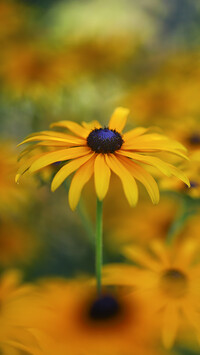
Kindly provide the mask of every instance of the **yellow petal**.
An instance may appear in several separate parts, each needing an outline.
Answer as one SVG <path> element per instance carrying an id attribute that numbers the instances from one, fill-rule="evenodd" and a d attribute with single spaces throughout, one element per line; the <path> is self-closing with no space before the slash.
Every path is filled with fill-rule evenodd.
<path id="1" fill-rule="evenodd" d="M 188 160 L 188 158 L 184 153 L 183 155 L 182 151 L 186 151 L 186 149 L 181 143 L 168 139 L 165 137 L 160 138 L 156 137 L 159 135 L 155 135 L 151 135 L 141 136 L 136 138 L 133 142 L 129 143 L 124 142 L 122 148 L 123 146 L 123 150 L 134 150 L 140 152 L 156 152 L 165 151 L 170 153 L 175 154 L 183 158 Z"/>
<path id="2" fill-rule="evenodd" d="M 154 204 L 158 204 L 160 196 L 158 186 L 156 182 L 152 176 L 143 168 L 139 165 L 129 159 L 125 157 L 121 157 L 119 156 L 118 158 L 125 166 L 130 172 L 133 176 L 135 178 L 141 182 L 145 187 L 151 199 Z"/>
<path id="3" fill-rule="evenodd" d="M 58 188 L 69 175 L 76 170 L 82 165 L 90 159 L 93 154 L 89 154 L 87 155 L 77 159 L 73 160 L 62 167 L 53 178 L 51 186 L 51 190 L 54 191 Z"/>
<path id="4" fill-rule="evenodd" d="M 99 200 L 103 200 L 108 190 L 110 178 L 111 173 L 109 168 L 105 161 L 105 158 L 103 154 L 98 154 L 95 160 L 94 169 L 94 175 L 95 187 L 97 195 L 99 199 Z"/>
<path id="5" fill-rule="evenodd" d="M 16 175 L 15 178 L 15 182 L 18 183 L 21 176 L 28 170 L 35 160 L 40 158 L 40 157 L 44 155 L 45 154 L 41 154 L 36 156 L 29 158 L 31 159 L 28 159 L 22 164 L 18 170 Z"/>
<path id="6" fill-rule="evenodd" d="M 140 269 L 138 269 L 138 267 L 132 265 L 124 264 L 120 263 L 122 264 L 109 264 L 103 267 L 102 273 L 103 279 L 103 284 L 111 285 L 130 286 L 135 286 L 136 284 L 137 277 L 141 276 L 140 275 Z"/>
<path id="7" fill-rule="evenodd" d="M 148 128 L 141 127 L 137 127 L 137 128 L 131 130 L 123 134 L 123 138 L 125 143 L 129 144 L 133 143 L 132 140 L 148 131 Z"/>
<path id="8" fill-rule="evenodd" d="M 182 171 L 170 164 L 165 162 L 158 158 L 157 157 L 141 155 L 136 153 L 124 150 L 120 150 L 119 152 L 118 150 L 118 154 L 125 156 L 129 156 L 128 157 L 141 162 L 152 166 L 156 168 L 162 172 L 165 175 L 169 177 L 172 176 L 172 175 L 177 177 L 178 178 L 190 187 L 190 183 L 188 178 L 187 177 Z"/>
<path id="9" fill-rule="evenodd" d="M 179 318 L 177 306 L 174 302 L 170 302 L 166 307 L 165 311 L 164 312 L 163 324 L 162 333 L 162 338 L 164 346 L 168 349 L 169 349 L 173 346 L 176 336 L 178 328 L 179 322 Z"/>
<path id="10" fill-rule="evenodd" d="M 56 122 L 50 125 L 50 128 L 57 127 L 62 127 L 67 129 L 71 131 L 78 136 L 82 137 L 83 138 L 87 138 L 90 132 L 90 130 L 83 127 L 79 124 L 75 122 L 71 121 L 58 121 L 60 122 Z"/>
<path id="11" fill-rule="evenodd" d="M 98 129 L 102 127 L 98 121 L 96 120 L 92 120 L 94 121 L 88 122 L 83 121 L 82 123 L 83 127 L 84 127 L 89 130 L 91 131 L 92 130 L 96 128 Z"/>
<path id="12" fill-rule="evenodd" d="M 138 189 L 135 180 L 128 170 L 124 167 L 114 154 L 106 154 L 105 157 L 106 157 L 106 161 L 111 170 L 119 177 L 121 181 L 123 186 L 124 192 L 128 201 L 131 206 L 135 206 L 137 204 L 138 196 Z"/>
<path id="13" fill-rule="evenodd" d="M 128 246 L 123 249 L 123 253 L 128 259 L 138 263 L 142 266 L 143 266 L 151 270 L 151 271 L 160 272 L 162 266 L 161 266 L 159 262 L 153 259 L 153 257 L 143 249 L 139 247 L 135 246 Z"/>
<path id="14" fill-rule="evenodd" d="M 171 262 L 168 253 L 166 249 L 166 245 L 159 240 L 155 239 L 150 242 L 150 248 L 156 255 L 161 261 L 163 265 L 163 267 L 168 268 L 170 268 Z"/>
<path id="15" fill-rule="evenodd" d="M 172 175 L 173 175 L 182 181 L 189 187 L 190 187 L 190 182 L 187 176 L 182 171 L 170 164 L 168 164 L 168 166 Z"/>
<path id="16" fill-rule="evenodd" d="M 32 136 L 28 138 L 27 138 L 19 144 L 17 145 L 20 146 L 25 143 L 27 143 L 39 141 L 51 141 L 62 142 L 69 145 L 73 144 L 74 145 L 85 145 L 86 143 L 86 141 L 82 139 L 68 135 L 67 134 L 65 138 L 47 135 L 34 135 L 36 136 Z"/>
<path id="17" fill-rule="evenodd" d="M 187 320 L 191 326 L 196 328 L 199 329 L 199 333 L 200 331 L 200 322 L 199 315 L 198 306 L 195 307 L 190 300 L 184 300 L 184 302 L 182 308 L 183 312 L 187 319 Z"/>
<path id="18" fill-rule="evenodd" d="M 124 150 L 120 149 L 122 150 L 118 151 L 118 154 L 129 157 L 130 158 L 152 166 L 155 167 L 159 170 L 164 174 L 168 176 L 172 176 L 171 175 L 170 171 L 166 163 L 160 159 L 156 157 L 150 156 L 149 155 L 147 156 L 139 154 L 138 154 L 134 152 Z"/>
<path id="19" fill-rule="evenodd" d="M 193 238 L 191 234 L 190 236 L 191 237 L 182 242 L 180 246 L 178 252 L 174 261 L 173 266 L 174 267 L 180 268 L 181 267 L 187 269 L 190 265 L 194 259 L 195 254 L 196 254 L 198 246 L 198 241 Z"/>
<path id="20" fill-rule="evenodd" d="M 68 200 L 69 198 L 69 204 L 72 210 L 75 210 L 80 198 L 81 192 L 85 184 L 88 182 L 92 175 L 94 171 L 94 156 L 92 156 L 92 158 L 78 169 L 73 178 L 70 186 Z"/>
<path id="21" fill-rule="evenodd" d="M 54 163 L 56 162 L 77 158 L 83 156 L 90 153 L 91 151 L 89 148 L 85 147 L 76 147 L 72 148 L 67 148 L 62 150 L 58 150 L 53 152 L 47 153 L 38 159 L 36 159 L 30 168 L 30 172 L 34 172 L 44 167 Z"/>
<path id="22" fill-rule="evenodd" d="M 123 129 L 126 123 L 127 117 L 130 111 L 129 109 L 121 107 L 117 107 L 119 108 L 116 108 L 110 119 L 109 124 L 109 129 L 115 130 L 119 132 L 121 132 Z"/>

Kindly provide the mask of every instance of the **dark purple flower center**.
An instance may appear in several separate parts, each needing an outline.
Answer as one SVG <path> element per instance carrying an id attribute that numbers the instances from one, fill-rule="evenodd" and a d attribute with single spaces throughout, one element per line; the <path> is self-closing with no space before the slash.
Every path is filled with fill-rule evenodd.
<path id="1" fill-rule="evenodd" d="M 189 138 L 189 140 L 190 144 L 195 145 L 199 145 L 200 143 L 200 134 L 199 133 L 196 133 L 192 134 Z"/>
<path id="2" fill-rule="evenodd" d="M 103 128 L 97 129 L 95 129 L 91 131 L 87 138 L 87 143 L 88 145 L 94 152 L 99 153 L 104 153 L 102 154 L 109 153 L 113 153 L 117 150 L 120 149 L 124 141 L 123 140 L 121 135 L 115 130 L 111 130 L 107 127 Z"/>
<path id="3" fill-rule="evenodd" d="M 194 181 L 190 181 L 190 187 L 192 188 L 196 188 L 200 185 L 198 183 Z"/>
<path id="4" fill-rule="evenodd" d="M 101 321 L 108 320 L 114 318 L 120 313 L 121 309 L 121 308 L 118 302 L 113 296 L 109 295 L 101 295 L 94 301 L 90 307 L 89 312 L 89 318 L 94 321 Z"/>

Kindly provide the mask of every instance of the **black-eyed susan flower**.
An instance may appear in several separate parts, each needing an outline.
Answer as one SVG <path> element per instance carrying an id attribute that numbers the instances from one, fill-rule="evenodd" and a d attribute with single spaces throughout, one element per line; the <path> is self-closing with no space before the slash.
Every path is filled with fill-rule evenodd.
<path id="1" fill-rule="evenodd" d="M 200 302 L 200 291 L 199 287 L 200 275 L 200 266 L 199 262 L 196 258 L 199 250 L 198 243 L 192 239 L 187 239 L 182 243 L 177 245 L 170 249 L 160 242 L 155 241 L 148 245 L 148 249 L 129 246 L 124 249 L 124 255 L 130 260 L 140 266 L 126 265 L 118 265 L 108 266 L 107 271 L 105 268 L 105 280 L 110 284 L 110 280 L 121 285 L 130 285 L 135 286 L 135 291 L 137 294 L 144 295 L 150 302 L 152 309 L 152 317 L 158 319 L 163 343 L 167 349 L 172 347 L 178 335 L 183 324 L 187 323 L 187 331 L 194 333 L 199 341 L 200 337 L 200 320 L 199 316 Z"/>
<path id="2" fill-rule="evenodd" d="M 93 281 L 86 279 L 70 281 L 57 279 L 43 282 L 35 297 L 31 301 L 27 302 L 25 307 L 26 311 L 22 316 L 23 322 L 29 324 L 32 333 L 37 340 L 40 351 L 33 354 L 40 355 L 66 355 L 64 354 L 83 355 L 108 355 L 112 354 L 119 355 L 127 355 L 131 354 L 146 355 L 154 355 L 157 353 L 156 348 L 156 334 L 154 331 L 154 322 L 149 316 L 149 312 L 147 304 L 140 297 L 129 297 L 128 292 L 119 288 L 104 288 L 101 296 L 97 295 Z M 26 320 L 28 314 L 28 322 Z"/>
<path id="3" fill-rule="evenodd" d="M 53 179 L 51 186 L 52 191 L 56 190 L 71 173 L 75 172 L 69 190 L 69 203 L 72 210 L 76 208 L 83 188 L 93 175 L 98 199 L 102 201 L 107 193 L 109 186 L 111 171 L 117 175 L 120 179 L 127 199 L 131 206 L 135 206 L 138 199 L 138 191 L 136 180 L 140 181 L 146 188 L 154 204 L 158 203 L 159 199 L 159 192 L 158 187 L 153 177 L 147 171 L 144 166 L 149 165 L 155 167 L 167 176 L 176 176 L 184 182 L 189 185 L 189 180 L 182 172 L 172 165 L 158 158 L 155 154 L 161 151 L 175 154 L 181 157 L 185 157 L 184 153 L 185 149 L 181 144 L 157 133 L 146 133 L 147 129 L 140 127 L 131 130 L 125 133 L 122 133 L 129 111 L 128 109 L 119 106 L 114 112 L 107 127 L 103 127 L 97 122 L 79 124 L 71 121 L 62 121 L 51 124 L 51 128 L 56 127 L 71 131 L 74 135 L 63 132 L 51 131 L 45 131 L 33 134 L 24 140 L 21 144 L 28 143 L 36 143 L 31 149 L 40 146 L 48 150 L 38 155 L 33 155 L 30 160 L 25 157 L 24 162 L 21 166 L 16 177 L 16 182 L 24 172 L 33 173 L 51 164 L 59 162 L 65 162 Z"/>

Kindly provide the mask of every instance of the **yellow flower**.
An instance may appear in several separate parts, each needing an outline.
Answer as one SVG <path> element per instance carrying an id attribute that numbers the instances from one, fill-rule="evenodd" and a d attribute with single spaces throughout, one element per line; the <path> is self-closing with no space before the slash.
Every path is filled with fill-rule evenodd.
<path id="1" fill-rule="evenodd" d="M 97 296 L 95 287 L 91 281 L 83 279 L 74 281 L 58 280 L 51 280 L 43 282 L 42 286 L 37 295 L 25 307 L 26 311 L 22 317 L 28 316 L 28 323 L 32 333 L 37 340 L 41 353 L 38 351 L 33 355 L 53 355 L 57 354 L 62 355 L 70 354 L 77 355 L 108 355 L 112 354 L 119 355 L 128 355 L 133 353 L 140 355 L 155 355 L 156 335 L 153 327 L 154 321 L 150 318 L 146 303 L 138 297 L 129 297 L 128 293 L 124 290 L 109 288 L 107 290 L 103 289 L 101 296 Z"/>
<path id="2" fill-rule="evenodd" d="M 22 306 L 23 302 L 23 298 L 27 296 L 32 288 L 31 286 L 20 286 L 21 276 L 19 272 L 15 270 L 5 272 L 0 279 L 0 351 L 4 354 L 14 355 L 19 355 L 23 352 L 29 354 L 33 354 L 35 349 L 37 348 L 37 344 L 32 334 L 24 327 L 18 324 L 18 311 L 22 312 L 23 307 L 21 307 L 19 311 L 18 306 L 20 300 Z"/>
<path id="3" fill-rule="evenodd" d="M 29 200 L 30 196 L 30 189 L 27 188 L 27 184 L 25 184 L 19 188 L 15 185 L 15 176 L 18 168 L 16 151 L 13 149 L 14 145 L 7 141 L 0 141 L 0 172 L 1 170 L 0 177 L 0 211 L 1 215 L 7 215 L 11 213 L 19 213 L 20 208 L 24 206 Z"/>
<path id="4" fill-rule="evenodd" d="M 60 127 L 71 131 L 76 135 L 52 131 L 45 131 L 33 134 L 23 141 L 21 144 L 34 142 L 38 142 L 36 147 L 41 146 L 48 148 L 54 147 L 53 151 L 44 153 L 38 156 L 34 156 L 20 167 L 16 180 L 27 170 L 31 173 L 35 172 L 53 163 L 67 161 L 64 165 L 57 173 L 53 179 L 51 186 L 52 191 L 56 190 L 70 174 L 76 171 L 71 183 L 69 191 L 69 203 L 72 210 L 76 209 L 80 196 L 81 192 L 84 186 L 94 174 L 94 179 L 96 191 L 99 200 L 103 200 L 107 193 L 109 186 L 111 171 L 115 173 L 121 180 L 126 198 L 131 206 L 135 206 L 138 199 L 138 189 L 135 179 L 139 180 L 146 188 L 154 204 L 158 203 L 159 199 L 159 192 L 158 187 L 154 179 L 142 165 L 143 164 L 151 165 L 161 171 L 168 176 L 174 175 L 189 185 L 189 180 L 183 173 L 172 165 L 165 162 L 155 156 L 148 154 L 163 151 L 176 154 L 181 157 L 186 157 L 183 153 L 185 149 L 180 143 L 173 141 L 162 135 L 152 133 L 146 134 L 146 128 L 139 127 L 122 134 L 127 118 L 129 110 L 119 106 L 114 112 L 110 119 L 108 126 L 103 128 L 98 122 L 84 123 L 82 126 L 77 123 L 70 121 L 62 121 L 52 124 L 51 127 Z"/>
<path id="5" fill-rule="evenodd" d="M 114 214 L 112 214 L 110 208 L 113 195 L 111 195 L 111 199 L 109 195 L 109 203 L 105 204 L 105 220 L 106 230 L 104 242 L 107 248 L 118 253 L 123 245 L 126 245 L 132 243 L 139 243 L 140 245 L 144 245 L 153 239 L 157 238 L 161 240 L 165 240 L 167 232 L 168 232 L 174 220 L 174 217 L 177 213 L 179 206 L 175 200 L 162 196 L 160 203 L 152 208 L 150 201 L 141 199 L 133 214 L 131 210 L 127 208 L 124 204 L 120 204 L 119 211 L 114 210 Z M 144 221 L 144 215 L 145 217 L 145 224 Z"/>
<path id="6" fill-rule="evenodd" d="M 48 97 L 54 94 L 54 99 L 56 93 L 60 88 L 63 85 L 66 69 L 62 60 L 62 53 L 56 52 L 50 47 L 48 47 L 36 40 L 29 43 L 25 42 L 19 43 L 16 41 L 14 45 L 9 46 L 5 48 L 2 54 L 1 62 L 0 75 L 2 79 L 3 85 L 7 91 L 14 94 L 14 96 L 19 97 L 29 96 L 33 99 L 37 99 L 41 97 L 45 97 L 48 92 Z"/>
<path id="7" fill-rule="evenodd" d="M 162 336 L 162 340 L 166 348 L 172 347 L 180 329 L 183 324 L 187 323 L 187 328 L 195 334 L 200 342 L 200 320 L 199 316 L 200 300 L 200 291 L 199 287 L 200 275 L 200 263 L 195 260 L 196 255 L 199 250 L 197 242 L 191 239 L 187 239 L 182 244 L 178 244 L 171 249 L 167 247 L 159 241 L 155 241 L 150 244 L 147 249 L 129 246 L 124 249 L 124 255 L 140 266 L 126 265 L 112 265 L 105 268 L 104 274 L 106 282 L 110 283 L 111 279 L 115 284 L 124 285 L 130 285 L 135 286 L 135 292 L 146 297 L 150 302 L 152 309 L 152 317 L 157 318 L 159 322 Z"/>
<path id="8" fill-rule="evenodd" d="M 151 76 L 147 76 L 147 80 L 138 83 L 136 82 L 130 90 L 130 93 L 124 99 L 124 104 L 130 106 L 137 118 L 138 122 L 147 122 L 150 124 L 155 125 L 160 124 L 163 128 L 170 125 L 170 123 L 180 124 L 184 131 L 185 124 L 182 123 L 189 117 L 194 117 L 199 118 L 200 108 L 199 98 L 198 94 L 200 89 L 200 74 L 198 60 L 193 59 L 199 57 L 199 52 L 192 51 L 184 52 L 180 51 L 173 55 L 170 53 L 169 57 L 162 57 L 162 60 L 156 64 L 158 64 L 159 70 L 150 70 Z"/>

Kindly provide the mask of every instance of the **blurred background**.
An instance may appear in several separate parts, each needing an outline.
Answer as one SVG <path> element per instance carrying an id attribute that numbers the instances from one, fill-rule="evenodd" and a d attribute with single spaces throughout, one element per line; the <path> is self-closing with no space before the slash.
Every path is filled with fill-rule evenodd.
<path id="1" fill-rule="evenodd" d="M 0 199 L 0 266 L 2 270 L 12 267 L 18 267 L 24 271 L 25 280 L 32 280 L 44 276 L 64 275 L 71 277 L 85 273 L 94 274 L 94 244 L 93 235 L 95 219 L 95 194 L 92 182 L 86 186 L 81 202 L 76 212 L 70 212 L 67 199 L 68 182 L 54 193 L 50 193 L 50 182 L 54 173 L 51 167 L 32 177 L 23 178 L 17 186 L 13 180 L 18 168 L 17 157 L 21 150 L 15 146 L 27 135 L 40 130 L 46 130 L 51 122 L 67 119 L 79 122 L 97 119 L 103 124 L 107 123 L 111 114 L 116 106 L 125 106 L 131 110 L 127 128 L 139 126 L 158 126 L 160 131 L 182 142 L 189 150 L 194 159 L 192 198 L 199 198 L 199 180 L 200 162 L 198 151 L 200 144 L 200 131 L 199 127 L 200 107 L 199 93 L 200 89 L 200 0 L 142 0 L 138 1 L 126 0 L 96 0 L 72 1 L 28 0 L 24 1 L 0 0 Z M 163 191 L 159 206 L 153 206 L 145 192 L 141 189 L 139 205 L 134 209 L 129 208 L 124 196 L 119 181 L 113 177 L 108 195 L 105 201 L 104 216 L 104 262 L 123 261 L 119 248 L 124 243 L 135 241 L 142 244 L 155 237 L 164 239 L 170 231 L 175 217 L 180 212 L 180 192 L 187 196 L 186 188 L 173 182 L 161 181 Z M 183 237 L 189 234 L 199 238 L 200 225 L 197 204 L 191 211 L 183 229 L 176 231 Z"/>

